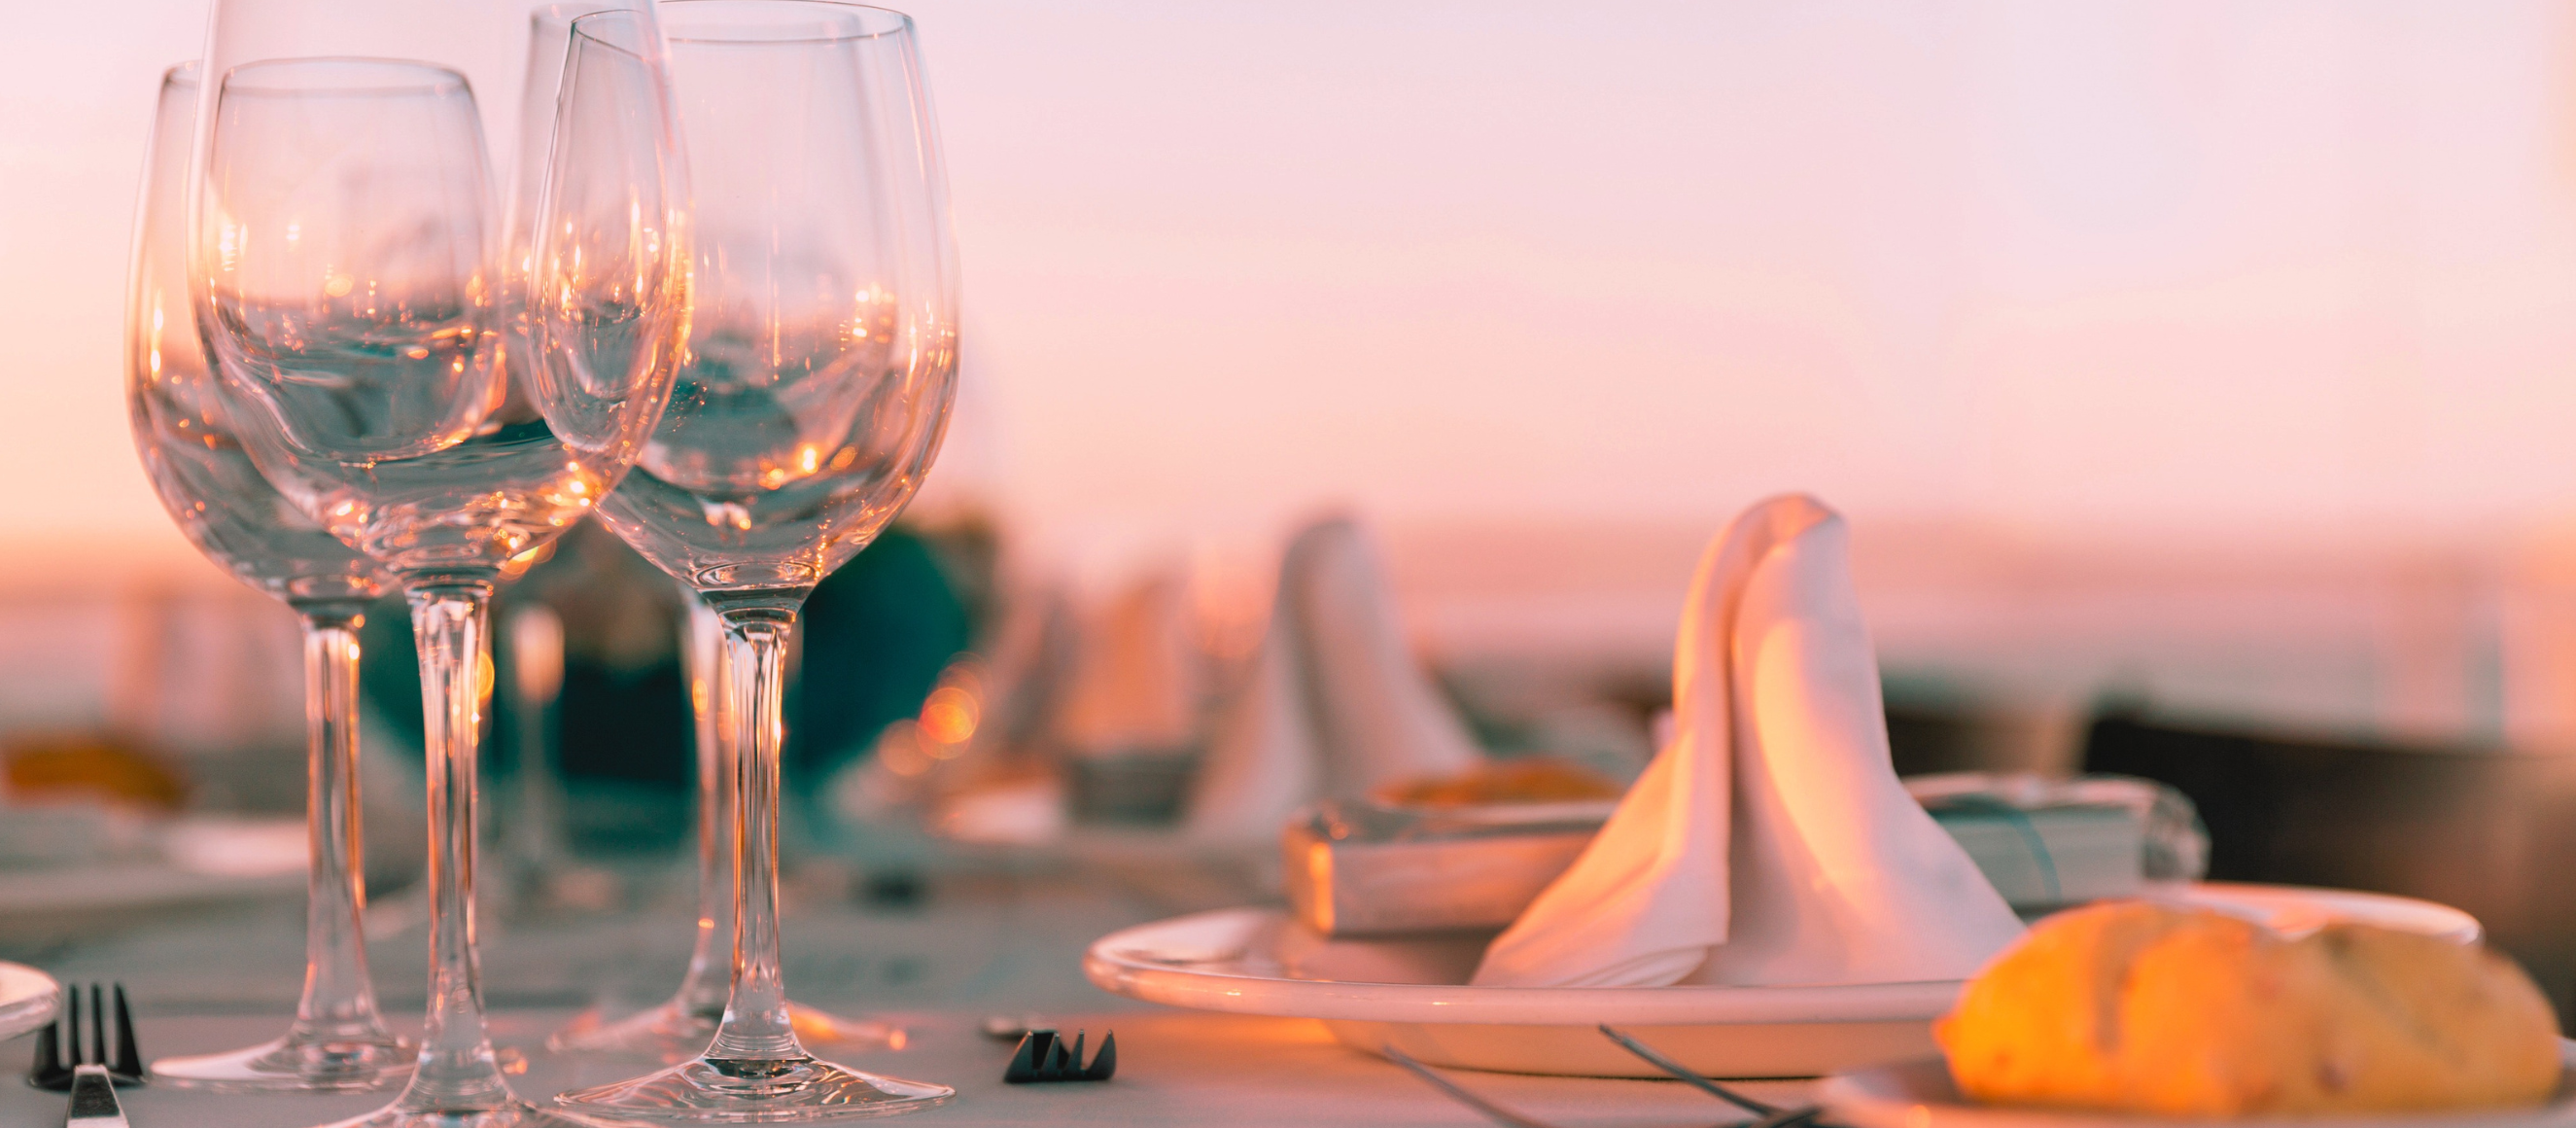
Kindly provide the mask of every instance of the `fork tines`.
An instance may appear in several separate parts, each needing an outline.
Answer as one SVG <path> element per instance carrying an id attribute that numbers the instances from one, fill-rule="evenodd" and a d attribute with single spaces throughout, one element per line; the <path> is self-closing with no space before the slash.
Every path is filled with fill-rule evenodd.
<path id="1" fill-rule="evenodd" d="M 1098 1053 L 1086 1067 L 1082 1060 L 1085 1032 L 1079 1030 L 1069 1049 L 1054 1030 L 1033 1030 L 1024 1035 L 1005 1073 L 1004 1080 L 1010 1083 L 1028 1083 L 1074 1081 L 1105 1081 L 1114 1074 L 1116 1063 L 1114 1032 L 1106 1032 Z"/>
<path id="2" fill-rule="evenodd" d="M 82 1007 L 83 989 L 78 985 L 65 986 L 63 1016 L 40 1030 L 28 1083 L 42 1090 L 63 1092 L 71 1090 L 75 1067 L 86 1064 L 103 1066 L 115 1084 L 126 1087 L 144 1082 L 144 1069 L 136 1042 L 127 997 L 120 983 L 103 990 L 99 984 L 87 986 L 88 1007 Z M 110 1025 L 112 1021 L 114 1039 L 111 1059 Z M 88 1017 L 85 1046 L 83 1015 Z"/>

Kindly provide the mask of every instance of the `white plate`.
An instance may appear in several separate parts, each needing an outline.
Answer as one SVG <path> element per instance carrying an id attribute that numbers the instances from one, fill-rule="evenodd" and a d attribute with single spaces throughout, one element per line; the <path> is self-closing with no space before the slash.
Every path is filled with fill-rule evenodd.
<path id="1" fill-rule="evenodd" d="M 1819 1100 L 1833 1111 L 1835 1121 L 1857 1128 L 2205 1128 L 2213 1121 L 2072 1111 L 1994 1107 L 1967 1102 L 1957 1093 L 1945 1065 L 1937 1059 L 1868 1069 L 1827 1079 L 1819 1089 Z M 2409 1114 L 2250 1118 L 2228 1121 L 2229 1128 L 2566 1128 L 2576 1124 L 2576 1073 L 2563 1073 L 2558 1094 L 2549 1104 L 2536 1108 Z M 2576 1066 L 2576 1042 L 2562 1041 L 2562 1059 Z"/>
<path id="2" fill-rule="evenodd" d="M 55 1017 L 61 991 L 55 980 L 38 970 L 14 963 L 0 962 L 0 1040 L 5 1040 L 45 1025 Z"/>
<path id="3" fill-rule="evenodd" d="M 2296 937 L 2334 920 L 2353 921 L 2441 937 L 2463 944 L 2477 942 L 2483 935 L 2477 919 L 2455 908 L 2416 899 L 2354 891 L 2291 886 L 2226 883 L 2151 884 L 2140 896 L 2151 900 L 2213 908 L 2263 923 L 2274 930 Z"/>
<path id="4" fill-rule="evenodd" d="M 27 871 L 0 870 L 0 937 L 21 943 L 80 938 L 215 907 L 248 902 L 291 900 L 305 895 L 307 882 L 303 872 L 246 876 L 198 872 L 157 861 L 133 861 Z"/>
<path id="5" fill-rule="evenodd" d="M 1085 973 L 1100 988 L 1133 998 L 1194 1009 L 1320 1019 L 1343 1043 L 1372 1052 L 1389 1045 L 1429 1063 L 1515 1072 L 1601 1076 L 1660 1075 L 1600 1036 L 1596 1024 L 1624 1026 L 1693 1069 L 1719 1078 L 1813 1076 L 1934 1054 L 1929 1022 L 1950 1007 L 1960 981 L 1789 987 L 1508 988 L 1464 986 L 1490 934 L 1348 940 L 1322 938 L 1277 909 L 1245 908 L 1194 914 L 1114 932 L 1093 943 L 1084 960 Z M 2215 907 L 2295 929 L 2330 918 L 2355 919 L 2468 941 L 2479 935 L 2475 919 L 2443 906 L 2378 895 L 2272 886 L 2176 885 L 2151 890 L 2156 899 Z"/>

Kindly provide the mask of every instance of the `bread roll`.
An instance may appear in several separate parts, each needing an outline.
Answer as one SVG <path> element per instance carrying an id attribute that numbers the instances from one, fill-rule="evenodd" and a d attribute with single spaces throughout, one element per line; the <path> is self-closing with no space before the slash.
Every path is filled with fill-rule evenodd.
<path id="1" fill-rule="evenodd" d="M 2512 961 L 2481 948 L 2369 925 L 2335 924 L 2295 940 L 2222 913 L 2125 901 L 2063 913 L 2043 921 L 1975 978 L 1935 1030 L 1961 1092 L 1980 1101 L 2205 1117 L 2480 1108 L 2538 1104 L 2556 1088 L 2560 1068 L 2556 1020 L 2546 1001 Z"/>

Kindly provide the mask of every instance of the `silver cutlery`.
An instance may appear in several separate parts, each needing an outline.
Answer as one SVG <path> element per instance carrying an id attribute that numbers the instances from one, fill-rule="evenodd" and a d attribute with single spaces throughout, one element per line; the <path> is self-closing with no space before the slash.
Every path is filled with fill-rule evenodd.
<path id="1" fill-rule="evenodd" d="M 1004 1081 L 1016 1084 L 1071 1081 L 1106 1081 L 1113 1075 L 1116 1067 L 1116 1045 L 1113 1032 L 1106 1032 L 1097 1054 L 1086 1065 L 1084 1061 L 1084 1034 L 1079 1030 L 1069 1048 L 1054 1030 L 1032 1030 L 1024 1035 L 1004 1075 Z"/>
<path id="2" fill-rule="evenodd" d="M 120 983 L 105 991 L 94 983 L 87 988 L 87 1021 L 84 1025 L 83 990 L 77 985 L 66 987 L 64 1017 L 39 1031 L 35 1060 L 28 1076 L 29 1084 L 41 1089 L 70 1093 L 66 1128 L 129 1128 L 114 1090 L 118 1085 L 141 1085 L 144 1073 L 125 994 Z M 111 1024 L 113 1028 L 113 1051 L 111 1055 Z"/>
<path id="3" fill-rule="evenodd" d="M 1699 1075 L 1625 1033 L 1605 1024 L 1597 1028 L 1617 1045 L 1668 1074 L 1757 1118 L 1743 1128 L 1831 1128 L 1817 1121 L 1823 1110 L 1816 1105 L 1787 1107 L 1770 1104 Z M 1547 1123 L 1522 1115 L 1451 1081 L 1415 1059 L 1389 1045 L 1380 1047 L 1383 1055 L 1447 1095 L 1506 1128 L 1555 1128 Z"/>

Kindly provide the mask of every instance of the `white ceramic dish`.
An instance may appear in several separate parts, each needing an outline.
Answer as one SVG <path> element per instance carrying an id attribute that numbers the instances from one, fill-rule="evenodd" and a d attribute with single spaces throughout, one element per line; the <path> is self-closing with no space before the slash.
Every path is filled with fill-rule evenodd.
<path id="1" fill-rule="evenodd" d="M 1142 1000 L 1202 1010 L 1320 1019 L 1345 1044 L 1374 1052 L 1387 1045 L 1434 1064 L 1515 1072 L 1599 1076 L 1657 1076 L 1653 1069 L 1610 1044 L 1594 1027 L 1604 1023 L 1627 1028 L 1693 1069 L 1719 1078 L 1814 1076 L 1932 1055 L 1931 1020 L 1947 1010 L 1961 986 L 1959 981 L 1790 987 L 1502 988 L 1463 986 L 1488 938 L 1486 934 L 1353 940 L 1322 938 L 1277 909 L 1247 908 L 1195 914 L 1118 931 L 1095 941 L 1085 958 L 1086 975 L 1104 990 Z M 2378 895 L 2285 887 L 2205 884 L 2156 887 L 2150 896 L 2231 911 L 2294 930 L 2332 919 L 2357 919 L 2469 942 L 2480 934 L 2475 919 L 2442 905 Z"/>
<path id="2" fill-rule="evenodd" d="M 88 936 L 212 908 L 248 902 L 292 900 L 304 895 L 307 883 L 303 872 L 249 876 L 200 873 L 158 861 L 135 861 L 28 871 L 0 870 L 0 938 L 26 943 Z"/>
<path id="3" fill-rule="evenodd" d="M 1944 1065 L 1937 1059 L 1873 1068 L 1828 1078 L 1819 1088 L 1818 1099 L 1830 1109 L 1836 1122 L 1854 1128 L 2207 1128 L 2213 1121 L 1989 1106 L 1968 1102 L 1959 1095 Z M 2563 1073 L 2558 1094 L 2549 1104 L 2535 1108 L 2406 1115 L 2250 1118 L 2226 1122 L 2230 1128 L 2568 1128 L 2576 1125 L 2576 1071 Z M 2562 1041 L 2562 1059 L 2576 1067 L 2576 1042 Z"/>
<path id="4" fill-rule="evenodd" d="M 38 970 L 15 963 L 0 962 L 0 1040 L 5 1040 L 42 1026 L 54 1019 L 59 1002 L 60 989 L 55 980 Z"/>

